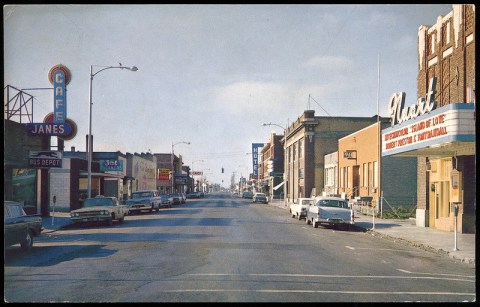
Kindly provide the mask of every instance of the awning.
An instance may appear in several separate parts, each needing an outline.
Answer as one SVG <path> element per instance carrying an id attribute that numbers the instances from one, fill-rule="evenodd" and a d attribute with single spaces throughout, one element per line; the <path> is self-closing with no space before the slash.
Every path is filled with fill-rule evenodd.
<path id="1" fill-rule="evenodd" d="M 282 182 L 273 188 L 275 190 L 279 189 L 279 188 L 285 184 L 285 181 Z"/>

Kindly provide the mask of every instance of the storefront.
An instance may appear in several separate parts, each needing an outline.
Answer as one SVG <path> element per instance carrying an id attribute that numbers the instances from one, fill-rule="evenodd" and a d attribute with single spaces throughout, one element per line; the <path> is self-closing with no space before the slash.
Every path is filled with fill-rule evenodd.
<path id="1" fill-rule="evenodd" d="M 382 156 L 409 156 L 418 157 L 419 168 L 418 173 L 419 178 L 425 176 L 425 186 L 417 188 L 419 193 L 425 194 L 425 207 L 420 201 L 417 205 L 417 226 L 431 227 L 446 231 L 454 231 L 456 206 L 458 210 L 457 224 L 458 232 L 475 232 L 476 191 L 475 186 L 475 104 L 457 103 L 449 104 L 440 108 L 435 108 L 432 100 L 425 105 L 430 105 L 431 110 L 423 114 L 404 121 L 389 128 L 382 130 Z"/>

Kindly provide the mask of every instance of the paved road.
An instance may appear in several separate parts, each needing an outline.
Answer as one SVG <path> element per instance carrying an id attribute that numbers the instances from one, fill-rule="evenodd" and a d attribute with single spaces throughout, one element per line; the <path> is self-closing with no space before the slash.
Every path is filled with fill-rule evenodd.
<path id="1" fill-rule="evenodd" d="M 316 229 L 290 217 L 286 211 L 228 195 L 212 194 L 203 199 L 189 201 L 185 204 L 156 213 L 128 216 L 123 224 L 115 224 L 111 227 L 93 225 L 82 228 L 75 227 L 44 235 L 37 239 L 33 251 L 27 254 L 14 247 L 7 249 L 5 256 L 5 300 L 9 302 L 389 302 L 422 301 L 455 302 L 475 300 L 475 271 L 472 266 L 456 263 L 437 254 L 377 237 L 361 231 L 342 231 L 320 227 Z"/>

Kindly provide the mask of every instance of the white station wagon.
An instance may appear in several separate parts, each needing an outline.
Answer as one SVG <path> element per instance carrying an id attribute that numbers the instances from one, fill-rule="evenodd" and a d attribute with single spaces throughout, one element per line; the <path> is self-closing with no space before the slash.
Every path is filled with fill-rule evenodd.
<path id="1" fill-rule="evenodd" d="M 315 198 L 314 203 L 310 205 L 307 211 L 306 222 L 307 224 L 311 224 L 315 229 L 321 224 L 337 226 L 338 225 L 349 229 L 354 223 L 354 211 L 346 200 L 336 197 L 326 197 L 320 196 Z"/>
<path id="2" fill-rule="evenodd" d="M 311 206 L 314 202 L 314 198 L 298 198 L 296 202 L 292 203 L 290 206 L 290 211 L 292 218 L 296 218 L 300 220 L 306 217 L 307 211 L 309 207 L 310 204 Z"/>

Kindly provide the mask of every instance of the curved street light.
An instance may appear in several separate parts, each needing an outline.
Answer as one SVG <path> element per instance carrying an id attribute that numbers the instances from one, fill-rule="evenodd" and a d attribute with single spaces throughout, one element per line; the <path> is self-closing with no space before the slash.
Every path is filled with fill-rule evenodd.
<path id="1" fill-rule="evenodd" d="M 262 126 L 273 126 L 271 125 L 277 126 L 283 129 L 285 133 L 286 128 L 280 125 L 273 123 L 269 122 L 271 123 L 266 124 L 268 123 L 263 123 Z"/>
<path id="2" fill-rule="evenodd" d="M 93 73 L 93 65 L 90 65 L 90 72 L 89 95 L 89 124 L 88 143 L 88 151 L 87 155 L 88 163 L 88 173 L 87 184 L 88 198 L 91 198 L 91 174 L 92 154 L 93 150 L 92 129 L 92 104 L 93 106 L 92 97 L 92 89 L 93 77 L 104 70 L 116 68 L 121 69 L 125 69 L 136 72 L 139 69 L 135 66 L 129 67 L 122 66 L 120 62 L 118 66 L 111 66 L 105 67 Z"/>

